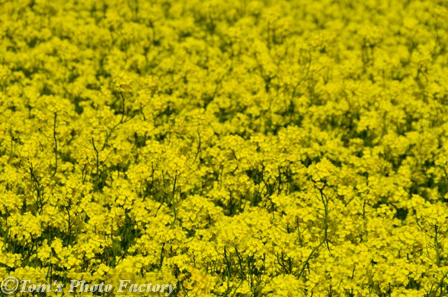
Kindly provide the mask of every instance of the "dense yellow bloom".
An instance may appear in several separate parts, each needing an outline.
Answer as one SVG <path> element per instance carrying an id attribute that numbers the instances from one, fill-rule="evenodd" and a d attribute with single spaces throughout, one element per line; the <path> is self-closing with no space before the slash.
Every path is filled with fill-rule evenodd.
<path id="1" fill-rule="evenodd" d="M 447 293 L 448 253 L 446 246 L 448 215 L 448 11 L 445 1 L 428 0 L 366 1 L 181 0 L 77 1 L 19 0 L 0 3 L 0 278 L 14 274 L 31 277 L 36 281 L 80 279 L 112 282 L 114 286 L 127 277 L 135 281 L 177 283 L 176 296 L 440 296 Z"/>

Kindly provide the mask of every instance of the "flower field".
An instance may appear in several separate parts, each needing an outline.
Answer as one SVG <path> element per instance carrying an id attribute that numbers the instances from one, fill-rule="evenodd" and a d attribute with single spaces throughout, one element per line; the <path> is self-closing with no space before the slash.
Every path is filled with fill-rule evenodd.
<path id="1" fill-rule="evenodd" d="M 3 0 L 0 9 L 0 278 L 16 275 L 38 282 L 65 283 L 72 279 L 119 281 L 123 277 L 177 284 L 172 296 L 357 296 L 448 296 L 448 2 L 444 0 L 368 0 L 364 1 L 302 0 L 82 0 Z M 67 293 L 27 293 L 19 296 L 60 296 Z M 81 296 L 110 295 L 88 292 Z M 149 293 L 145 296 L 165 296 L 165 293 Z"/>

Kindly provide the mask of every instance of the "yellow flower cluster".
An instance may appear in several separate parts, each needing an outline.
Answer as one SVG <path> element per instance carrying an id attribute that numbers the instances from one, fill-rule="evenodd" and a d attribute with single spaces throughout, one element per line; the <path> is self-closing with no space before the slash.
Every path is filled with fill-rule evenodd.
<path id="1" fill-rule="evenodd" d="M 82 1 L 8 0 L 0 3 L 0 278 L 21 274 L 42 282 L 82 279 L 91 282 L 108 279 L 115 284 L 126 275 L 136 280 L 176 282 L 175 296 L 447 296 L 448 290 L 448 7 L 444 0 L 349 1 L 225 0 L 88 0 Z"/>

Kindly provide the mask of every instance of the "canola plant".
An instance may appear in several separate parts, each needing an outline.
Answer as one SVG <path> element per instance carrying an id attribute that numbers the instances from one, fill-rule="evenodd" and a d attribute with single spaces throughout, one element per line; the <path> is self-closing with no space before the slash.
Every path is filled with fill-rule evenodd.
<path id="1" fill-rule="evenodd" d="M 117 280 L 123 275 L 178 284 L 171 296 L 448 296 L 448 141 L 448 3 L 444 0 L 319 0 L 315 1 L 289 0 L 80 0 L 3 0 L 0 9 L 0 278 L 18 274 L 42 282 L 84 279 L 91 283 L 107 278 Z"/>

